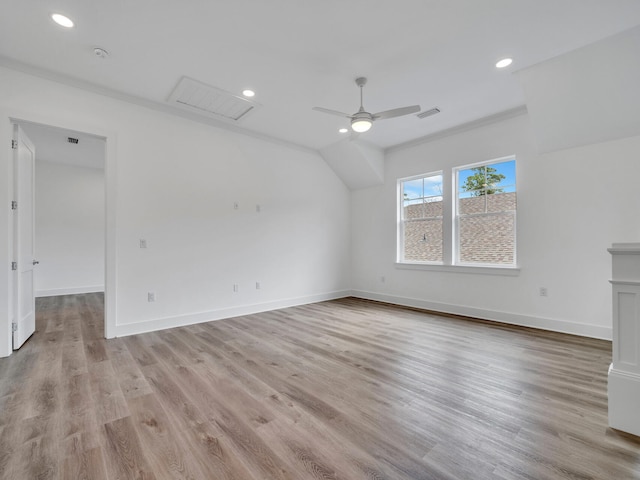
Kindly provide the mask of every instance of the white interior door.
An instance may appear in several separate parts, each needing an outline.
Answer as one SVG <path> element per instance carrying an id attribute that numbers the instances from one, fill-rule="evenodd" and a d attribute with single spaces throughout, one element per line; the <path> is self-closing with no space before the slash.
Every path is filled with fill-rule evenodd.
<path id="1" fill-rule="evenodd" d="M 35 149 L 33 144 L 18 125 L 14 125 L 14 197 L 17 202 L 17 207 L 14 211 L 14 253 L 13 260 L 17 263 L 14 277 L 14 304 L 13 349 L 18 349 L 35 332 L 34 266 L 38 263 L 34 258 L 34 186 L 35 164 Z"/>

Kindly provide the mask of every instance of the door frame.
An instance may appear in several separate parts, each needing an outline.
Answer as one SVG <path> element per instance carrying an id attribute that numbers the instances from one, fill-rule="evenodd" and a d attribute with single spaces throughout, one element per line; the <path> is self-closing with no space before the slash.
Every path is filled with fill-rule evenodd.
<path id="1" fill-rule="evenodd" d="M 13 216 L 10 206 L 14 193 L 13 151 L 11 147 L 13 136 L 13 124 L 33 123 L 80 132 L 103 138 L 105 142 L 105 297 L 104 313 L 105 338 L 115 338 L 117 297 L 116 284 L 117 273 L 116 250 L 116 227 L 117 133 L 108 129 L 81 121 L 47 117 L 34 112 L 18 112 L 6 109 L 0 109 L 0 137 L 5 143 L 6 148 L 0 148 L 0 178 L 6 181 L 0 181 L 0 223 L 3 227 L 0 232 L 4 230 L 7 234 L 0 234 L 0 273 L 4 268 L 5 274 L 0 274 L 0 358 L 12 354 L 12 338 L 11 325 L 14 316 L 13 307 L 13 288 L 14 276 L 11 270 L 11 263 L 13 255 L 13 239 L 14 235 Z"/>

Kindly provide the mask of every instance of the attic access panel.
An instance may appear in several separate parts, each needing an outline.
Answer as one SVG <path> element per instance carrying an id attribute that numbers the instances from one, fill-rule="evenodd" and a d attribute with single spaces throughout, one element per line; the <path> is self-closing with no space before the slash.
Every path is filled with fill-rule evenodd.
<path id="1" fill-rule="evenodd" d="M 178 83 L 169 97 L 168 102 L 185 110 L 201 115 L 205 115 L 212 118 L 231 120 L 237 122 L 250 112 L 259 106 L 259 104 L 217 88 L 203 83 L 185 76 L 183 76 Z"/>

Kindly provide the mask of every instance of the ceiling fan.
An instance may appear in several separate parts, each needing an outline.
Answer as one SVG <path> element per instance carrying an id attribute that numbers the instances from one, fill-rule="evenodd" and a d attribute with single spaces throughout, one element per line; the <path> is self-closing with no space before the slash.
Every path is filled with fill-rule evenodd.
<path id="1" fill-rule="evenodd" d="M 366 77 L 360 77 L 355 80 L 356 84 L 360 89 L 360 109 L 354 114 L 350 115 L 339 111 L 318 107 L 313 107 L 314 110 L 351 119 L 351 126 L 354 131 L 359 133 L 363 133 L 367 131 L 371 128 L 373 121 L 378 120 L 392 118 L 415 113 L 420 111 L 420 106 L 416 105 L 392 109 L 372 114 L 364 110 L 363 105 L 363 88 L 367 81 Z"/>

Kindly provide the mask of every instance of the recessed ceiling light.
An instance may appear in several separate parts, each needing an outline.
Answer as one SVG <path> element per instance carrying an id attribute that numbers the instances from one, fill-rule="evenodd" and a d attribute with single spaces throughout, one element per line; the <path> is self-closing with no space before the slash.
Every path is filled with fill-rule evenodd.
<path id="1" fill-rule="evenodd" d="M 513 60 L 512 58 L 505 58 L 500 60 L 496 63 L 496 67 L 499 68 L 504 68 L 512 64 Z"/>
<path id="2" fill-rule="evenodd" d="M 347 133 L 349 130 L 346 128 L 340 128 L 339 131 L 339 133 Z"/>
<path id="3" fill-rule="evenodd" d="M 74 22 L 69 18 L 61 14 L 55 13 L 51 15 L 52 20 L 57 23 L 57 24 L 66 28 L 71 28 L 74 26 Z"/>
<path id="4" fill-rule="evenodd" d="M 254 91 L 249 89 L 244 89 L 242 93 L 245 97 L 253 97 L 255 96 L 255 92 Z"/>

